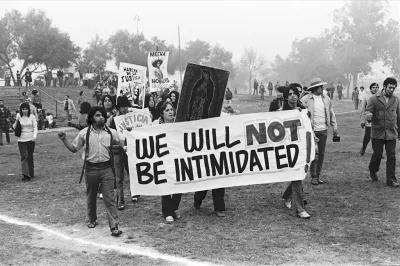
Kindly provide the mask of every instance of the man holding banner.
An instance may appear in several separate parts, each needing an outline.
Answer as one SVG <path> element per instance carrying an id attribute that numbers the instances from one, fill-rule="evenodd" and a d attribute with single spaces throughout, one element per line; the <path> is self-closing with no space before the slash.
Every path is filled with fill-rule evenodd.
<path id="1" fill-rule="evenodd" d="M 117 103 L 118 113 L 111 122 L 110 127 L 116 130 L 119 137 L 122 141 L 123 139 L 126 144 L 126 139 L 125 135 L 127 131 L 131 131 L 133 128 L 140 127 L 145 127 L 151 125 L 151 118 L 148 109 L 132 109 L 132 112 L 129 112 L 129 107 L 131 106 L 127 97 L 125 96 L 120 96 Z M 123 186 L 124 180 L 124 168 L 129 175 L 128 157 L 122 147 L 116 147 L 114 150 L 114 156 L 116 176 L 117 189 L 118 209 L 121 210 L 125 209 L 124 192 Z M 139 195 L 132 194 L 131 198 L 133 202 L 137 202 L 139 198 Z"/>

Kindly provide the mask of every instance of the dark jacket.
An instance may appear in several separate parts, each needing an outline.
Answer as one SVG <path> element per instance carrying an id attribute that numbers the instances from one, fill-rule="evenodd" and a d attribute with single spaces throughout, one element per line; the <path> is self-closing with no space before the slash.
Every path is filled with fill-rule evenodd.
<path id="1" fill-rule="evenodd" d="M 270 104 L 269 110 L 270 112 L 274 111 L 278 111 L 283 105 L 283 98 L 275 98 Z"/>
<path id="2" fill-rule="evenodd" d="M 385 100 L 381 90 L 375 94 L 376 95 L 371 96 L 367 103 L 367 106 L 365 111 L 366 115 L 372 112 L 371 129 L 371 137 L 375 139 L 392 140 L 396 140 L 400 135 L 400 101 L 398 97 L 393 94 L 390 98 L 387 104 Z"/>

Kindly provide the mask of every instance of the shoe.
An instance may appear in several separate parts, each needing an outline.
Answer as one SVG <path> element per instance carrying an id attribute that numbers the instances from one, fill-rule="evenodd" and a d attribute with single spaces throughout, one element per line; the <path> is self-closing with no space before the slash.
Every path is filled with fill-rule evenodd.
<path id="1" fill-rule="evenodd" d="M 22 181 L 31 181 L 31 178 L 28 176 L 24 175 L 22 179 Z"/>
<path id="2" fill-rule="evenodd" d="M 360 154 L 362 157 L 365 153 L 365 149 L 363 148 L 361 148 L 360 153 Z"/>
<path id="3" fill-rule="evenodd" d="M 120 202 L 122 203 L 118 203 L 118 205 L 117 209 L 120 210 L 124 210 L 125 209 L 125 205 L 124 202 Z"/>
<path id="4" fill-rule="evenodd" d="M 390 187 L 399 187 L 399 183 L 396 181 L 392 181 L 394 182 L 389 182 L 386 184 Z"/>
<path id="5" fill-rule="evenodd" d="M 311 184 L 314 185 L 319 185 L 319 181 L 318 178 L 312 178 L 311 180 Z"/>
<path id="6" fill-rule="evenodd" d="M 297 213 L 297 217 L 301 218 L 302 219 L 309 219 L 311 217 L 306 211 L 302 211 L 302 212 Z"/>
<path id="7" fill-rule="evenodd" d="M 117 228 L 119 227 L 114 227 L 116 228 L 112 228 L 111 231 L 111 235 L 115 237 L 117 237 L 121 235 L 122 233 L 122 231 Z"/>
<path id="8" fill-rule="evenodd" d="M 225 217 L 226 215 L 225 216 L 225 211 L 215 211 L 216 216 L 219 217 Z"/>
<path id="9" fill-rule="evenodd" d="M 101 192 L 99 195 L 100 200 L 101 199 L 103 199 L 103 194 Z"/>
<path id="10" fill-rule="evenodd" d="M 138 196 L 132 196 L 131 198 L 133 202 L 138 202 Z"/>
<path id="11" fill-rule="evenodd" d="M 378 181 L 378 177 L 377 177 L 376 173 L 374 173 L 370 172 L 370 176 L 373 181 Z"/>
<path id="12" fill-rule="evenodd" d="M 171 223 L 174 222 L 174 218 L 171 216 L 167 216 L 165 219 L 167 223 Z"/>
<path id="13" fill-rule="evenodd" d="M 97 223 L 98 225 L 97 221 L 93 222 L 90 222 L 87 224 L 88 228 L 92 228 L 91 229 L 96 227 Z"/>
<path id="14" fill-rule="evenodd" d="M 175 215 L 174 215 L 176 219 L 180 219 L 181 217 L 180 212 L 177 210 L 174 211 Z"/>
<path id="15" fill-rule="evenodd" d="M 323 184 L 324 182 L 324 181 L 318 178 L 318 184 Z"/>
<path id="16" fill-rule="evenodd" d="M 194 208 L 198 210 L 200 209 L 201 203 L 195 202 L 194 203 Z"/>
<path id="17" fill-rule="evenodd" d="M 286 208 L 291 209 L 292 207 L 292 202 L 290 198 L 288 199 L 284 199 L 282 198 L 284 205 Z"/>

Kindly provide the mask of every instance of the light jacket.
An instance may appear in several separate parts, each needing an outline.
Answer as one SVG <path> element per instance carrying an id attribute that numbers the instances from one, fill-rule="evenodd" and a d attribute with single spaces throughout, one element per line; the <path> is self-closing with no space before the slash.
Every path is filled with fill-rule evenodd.
<path id="1" fill-rule="evenodd" d="M 400 101 L 398 97 L 394 95 L 390 97 L 387 104 L 382 93 L 382 91 L 379 91 L 368 100 L 365 115 L 372 113 L 371 128 L 371 137 L 375 139 L 392 140 L 396 140 L 400 133 L 399 131 L 400 127 Z"/>
<path id="2" fill-rule="evenodd" d="M 323 93 L 321 95 L 324 104 L 325 114 L 325 119 L 326 125 L 328 128 L 330 124 L 334 129 L 337 129 L 337 124 L 335 114 L 329 97 Z M 314 128 L 314 94 L 310 93 L 305 95 L 305 96 L 301 98 L 301 101 L 310 112 L 311 114 L 311 120 L 313 128 Z"/>
<path id="3" fill-rule="evenodd" d="M 360 118 L 360 123 L 365 123 L 366 128 L 367 127 L 371 127 L 371 123 L 365 119 L 365 115 L 367 103 L 369 99 L 372 95 L 370 94 L 364 94 L 361 99 L 362 103 L 361 101 Z"/>

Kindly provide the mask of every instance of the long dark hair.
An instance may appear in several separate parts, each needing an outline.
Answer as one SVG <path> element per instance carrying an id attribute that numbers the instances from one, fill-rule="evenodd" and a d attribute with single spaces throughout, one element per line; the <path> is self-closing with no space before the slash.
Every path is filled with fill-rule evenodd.
<path id="1" fill-rule="evenodd" d="M 19 110 L 21 118 L 23 115 L 22 109 L 28 109 L 28 113 L 27 115 L 29 118 L 31 113 L 30 104 L 27 102 L 23 102 L 20 106 Z"/>
<path id="2" fill-rule="evenodd" d="M 82 102 L 80 106 L 80 113 L 83 114 L 88 114 L 91 107 L 91 104 L 89 102 L 85 101 L 86 102 Z"/>
<path id="3" fill-rule="evenodd" d="M 104 102 L 106 98 L 109 98 L 112 104 L 112 105 L 111 109 L 115 107 L 115 103 L 113 97 L 110 95 L 106 95 L 101 99 L 101 103 L 104 108 L 105 108 L 104 106 Z"/>
<path id="4" fill-rule="evenodd" d="M 180 95 L 178 91 L 171 91 L 169 95 L 169 96 L 172 102 L 172 93 L 173 94 L 175 94 L 175 102 L 173 102 L 172 103 L 174 107 L 174 109 L 177 109 L 178 104 L 179 100 L 179 95 Z"/>
<path id="5" fill-rule="evenodd" d="M 172 108 L 174 108 L 173 104 L 170 102 L 163 102 L 160 108 L 159 112 L 160 116 L 159 117 L 162 122 L 166 122 L 164 120 L 163 113 L 169 104 Z"/>
<path id="6" fill-rule="evenodd" d="M 94 106 L 90 108 L 87 119 L 87 123 L 88 125 L 92 125 L 93 123 L 92 119 L 97 111 L 100 111 L 105 120 L 105 124 L 107 121 L 107 113 L 104 107 L 98 106 Z"/>

